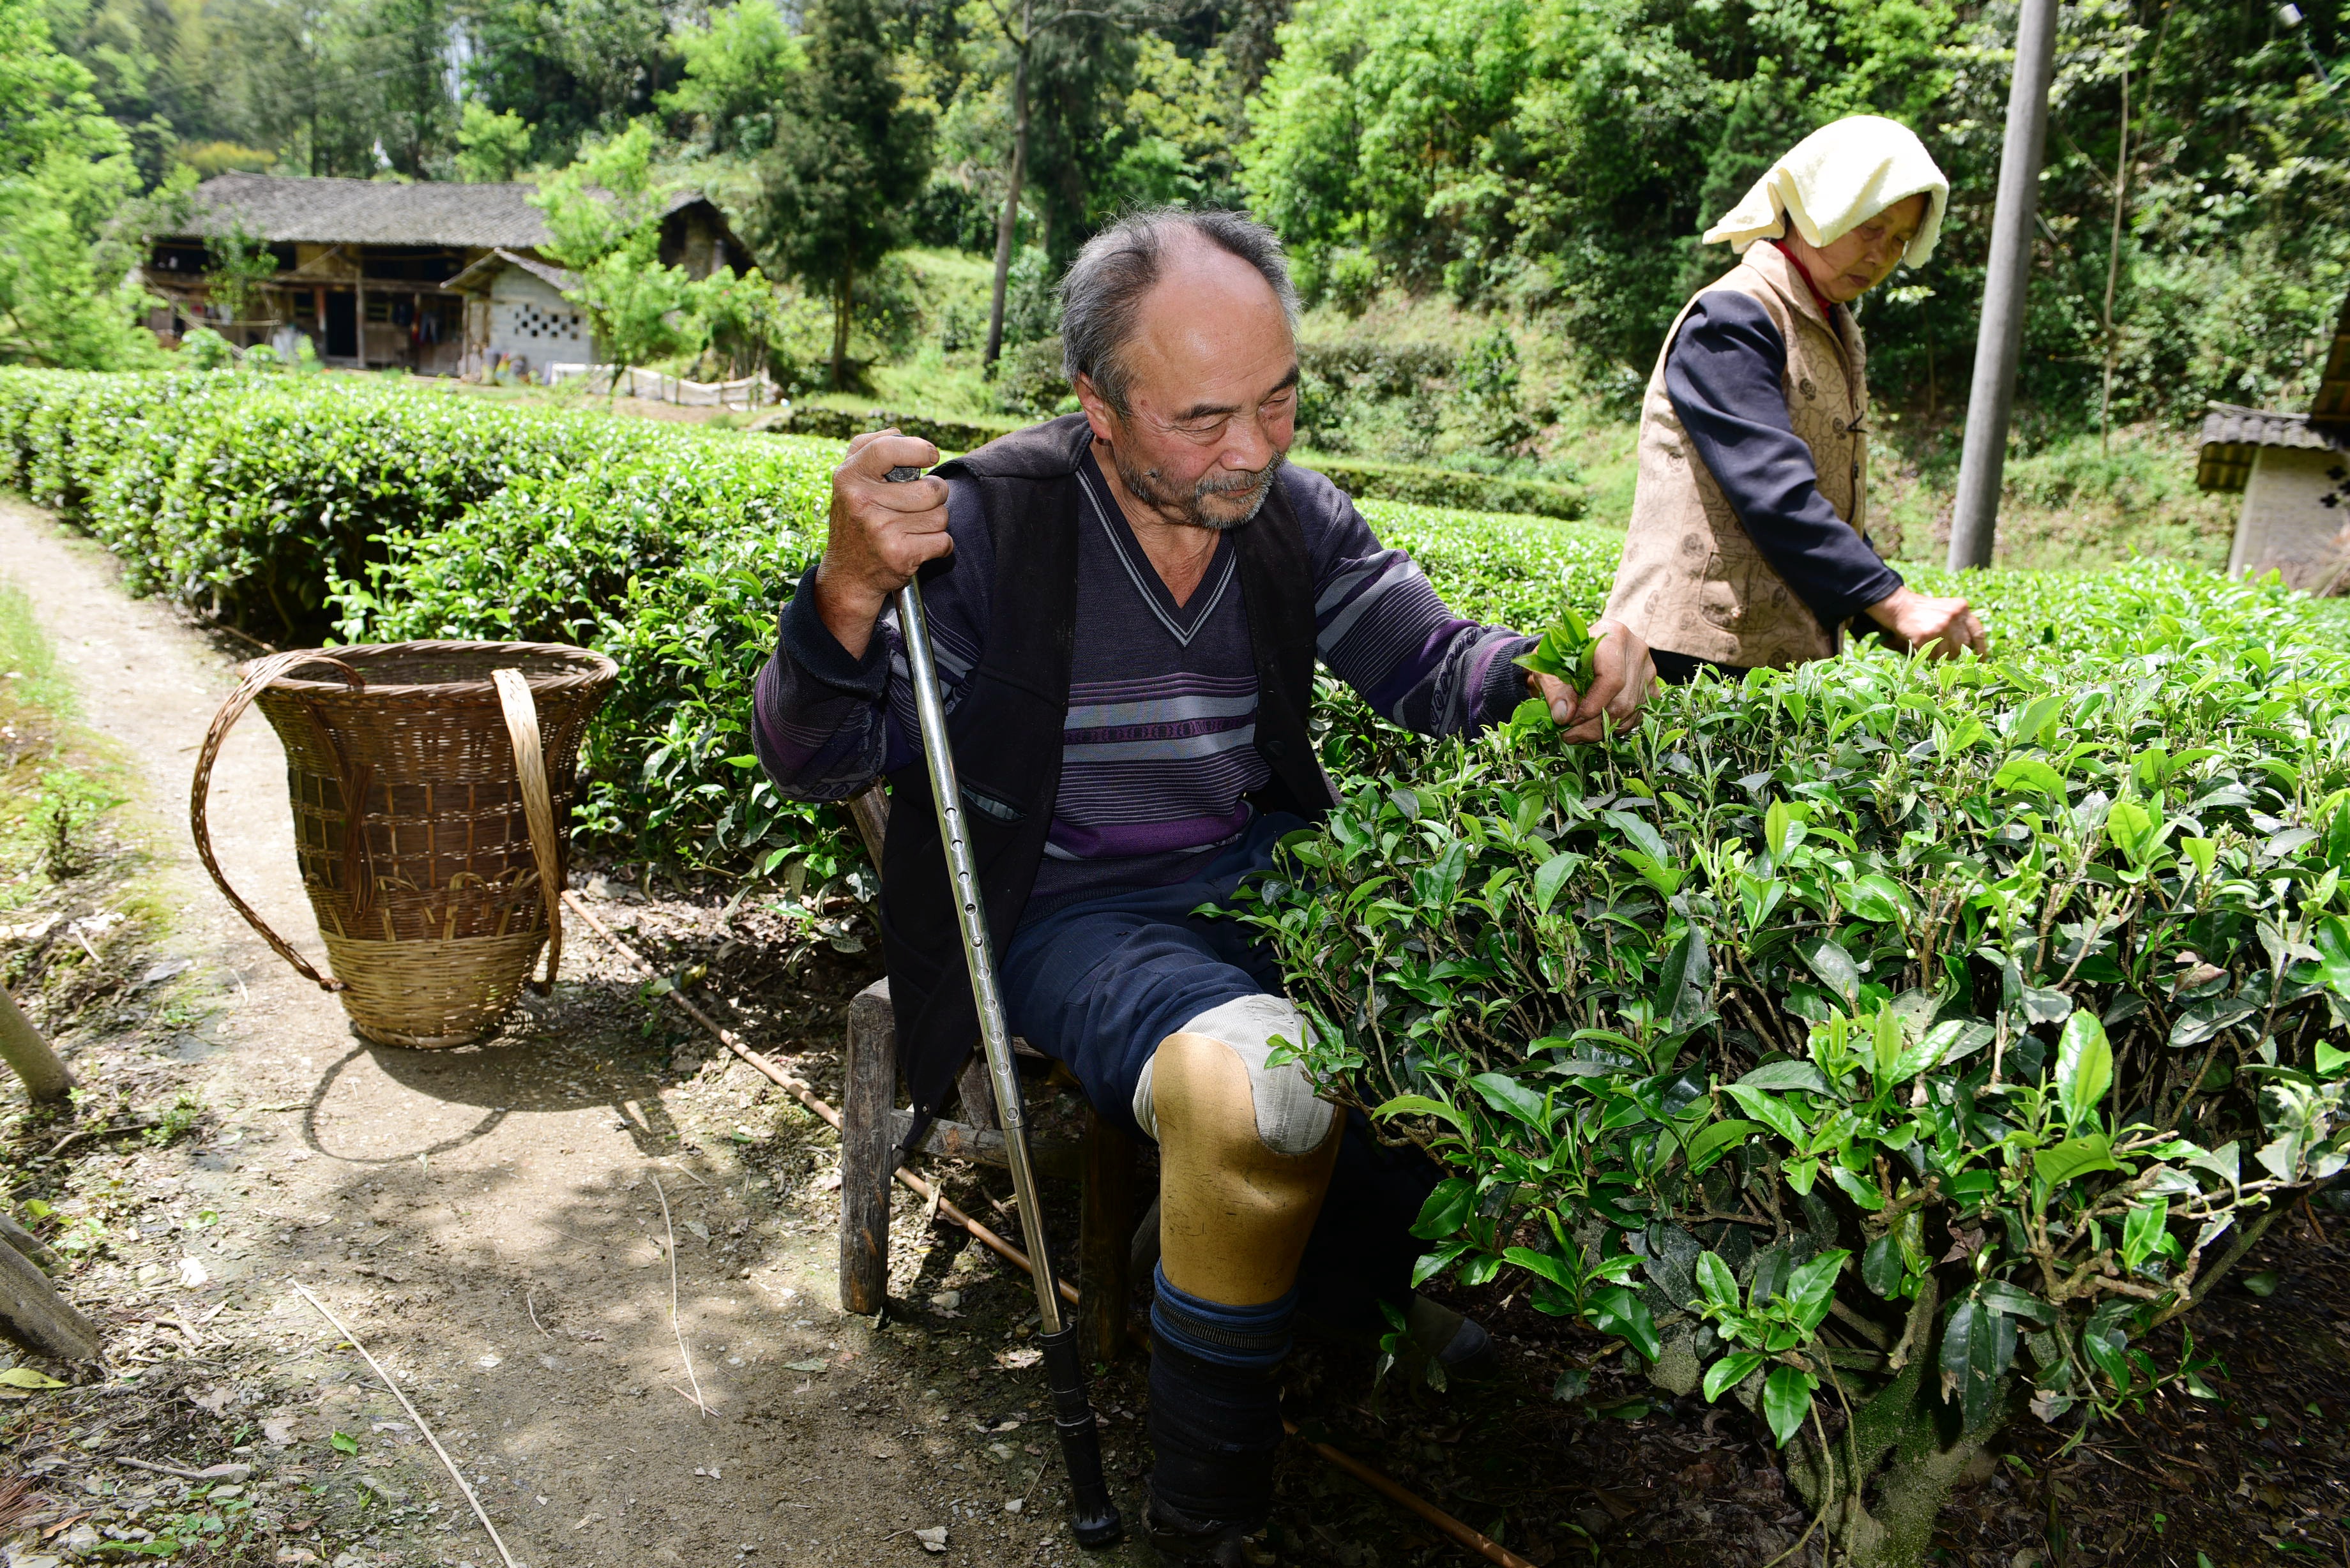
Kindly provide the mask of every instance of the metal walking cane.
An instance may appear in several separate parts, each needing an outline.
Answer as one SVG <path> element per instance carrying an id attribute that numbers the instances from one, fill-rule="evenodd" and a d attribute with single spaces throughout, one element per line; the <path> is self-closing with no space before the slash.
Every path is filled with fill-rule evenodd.
<path id="1" fill-rule="evenodd" d="M 985 1056 L 1025 1246 L 1032 1261 L 1041 1331 L 1039 1341 L 1072 1493 L 1074 1535 L 1086 1547 L 1109 1545 L 1123 1537 L 1122 1521 L 1107 1490 L 1097 1423 L 1087 1395 L 1076 1324 L 1066 1320 L 1038 1196 L 1025 1125 L 1024 1099 L 997 983 L 987 920 L 963 827 L 959 789 L 919 584 L 911 579 L 895 595 L 931 788 Z M 894 483 L 920 477 L 918 468 L 895 468 L 886 476 Z"/>

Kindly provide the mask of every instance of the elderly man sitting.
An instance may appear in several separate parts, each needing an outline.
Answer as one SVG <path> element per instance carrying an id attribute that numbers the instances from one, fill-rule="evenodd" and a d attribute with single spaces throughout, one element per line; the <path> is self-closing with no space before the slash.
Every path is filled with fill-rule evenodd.
<path id="1" fill-rule="evenodd" d="M 1003 438 L 915 483 L 886 483 L 890 469 L 935 462 L 930 443 L 888 431 L 857 440 L 835 474 L 827 547 L 784 610 L 779 647 L 756 685 L 756 750 L 780 790 L 802 800 L 840 799 L 885 773 L 895 795 L 879 904 L 903 1067 L 920 1114 L 940 1110 L 976 1033 L 891 594 L 920 572 L 1011 1027 L 1072 1071 L 1096 1107 L 1159 1142 L 1163 1171 L 1149 1424 L 1155 1457 L 1147 1514 L 1152 1541 L 1167 1562 L 1234 1563 L 1270 1512 L 1271 1452 L 1282 1436 L 1274 1379 L 1298 1314 L 1336 1326 L 1379 1322 L 1378 1299 L 1409 1309 L 1410 1223 L 1435 1176 L 1424 1162 L 1383 1148 L 1269 1053 L 1302 1029 L 1275 970 L 1237 923 L 1195 915 L 1270 865 L 1279 837 L 1321 816 L 1334 799 L 1306 727 L 1317 659 L 1389 719 L 1430 735 L 1474 733 L 1538 691 L 1570 741 L 1594 738 L 1637 710 L 1653 681 L 1645 645 L 1604 620 L 1596 678 L 1584 693 L 1513 666 L 1532 639 L 1452 618 L 1410 558 L 1380 544 L 1347 496 L 1318 472 L 1286 466 L 1299 385 L 1295 296 L 1276 238 L 1236 214 L 1166 210 L 1129 217 L 1087 244 L 1062 284 L 1066 367 L 1084 410 Z M 1409 1318 L 1428 1352 L 1456 1364 L 1485 1349 L 1482 1329 L 1421 1303 Z"/>

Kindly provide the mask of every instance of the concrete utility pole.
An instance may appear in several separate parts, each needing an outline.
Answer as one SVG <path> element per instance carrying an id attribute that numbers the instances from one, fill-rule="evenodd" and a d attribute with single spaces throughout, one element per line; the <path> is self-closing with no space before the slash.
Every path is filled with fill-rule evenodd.
<path id="1" fill-rule="evenodd" d="M 2021 351 L 2038 182 L 2043 161 L 2054 47 L 2056 0 L 2022 0 L 1988 266 L 1948 558 L 1951 571 L 1987 567 L 1991 561 L 2017 366 Z"/>

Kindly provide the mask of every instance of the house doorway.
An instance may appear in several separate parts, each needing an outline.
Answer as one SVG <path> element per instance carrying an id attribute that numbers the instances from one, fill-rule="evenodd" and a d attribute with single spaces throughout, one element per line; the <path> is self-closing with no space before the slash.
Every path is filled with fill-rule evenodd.
<path id="1" fill-rule="evenodd" d="M 359 353 L 355 294 L 348 290 L 328 290 L 325 301 L 325 358 L 344 359 L 356 358 Z"/>

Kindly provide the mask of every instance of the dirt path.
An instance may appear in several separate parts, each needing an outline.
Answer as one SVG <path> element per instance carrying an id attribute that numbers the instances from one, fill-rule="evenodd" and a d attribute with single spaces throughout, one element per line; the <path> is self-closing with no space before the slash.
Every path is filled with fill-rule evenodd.
<path id="1" fill-rule="evenodd" d="M 610 981 L 619 972 L 584 930 L 566 949 L 566 982 L 485 1047 L 429 1054 L 369 1047 L 349 1033 L 338 1004 L 279 962 L 214 892 L 186 840 L 184 802 L 199 742 L 233 675 L 233 660 L 161 606 L 123 597 L 108 557 L 21 505 L 0 504 L 0 573 L 28 593 L 79 691 L 85 723 L 120 745 L 140 779 L 189 984 L 217 1004 L 167 1050 L 187 1063 L 216 1124 L 203 1146 L 123 1156 L 124 1176 L 154 1188 L 156 1262 L 194 1260 L 202 1285 L 141 1279 L 130 1258 L 91 1269 L 90 1287 L 200 1320 L 232 1425 L 292 1418 L 250 1445 L 262 1475 L 312 1497 L 367 1488 L 359 1549 L 333 1561 L 495 1563 L 496 1552 L 398 1412 L 288 1286 L 298 1278 L 329 1302 L 398 1375 L 468 1471 L 518 1561 L 529 1563 L 907 1563 L 931 1560 L 912 1530 L 947 1525 L 950 1559 L 1024 1563 L 1071 1555 L 1051 1474 L 1008 1513 L 1039 1464 L 1042 1449 L 993 1417 L 1043 1410 L 1034 1375 L 988 1366 L 1002 1341 L 951 1319 L 882 1330 L 835 1311 L 827 1149 L 795 1106 L 764 1106 L 746 1069 L 701 1071 L 661 1015 Z M 256 711 L 230 737 L 213 781 L 214 845 L 240 892 L 299 949 L 317 950 L 296 870 L 281 752 Z M 952 1253 L 931 1252 L 911 1223 L 904 1287 L 924 1294 L 942 1289 Z M 954 1282 L 999 1300 L 1015 1334 L 1017 1289 L 966 1260 Z M 286 1530 L 277 1562 L 322 1561 L 343 1542 Z M 693 1378 L 681 1361 L 658 1181 L 674 1218 L 679 1314 Z M 796 1140 L 806 1151 L 797 1180 L 750 1158 Z M 756 1122 L 705 1153 L 693 1120 Z M 69 1449 L 47 1473 L 78 1480 Z"/>

